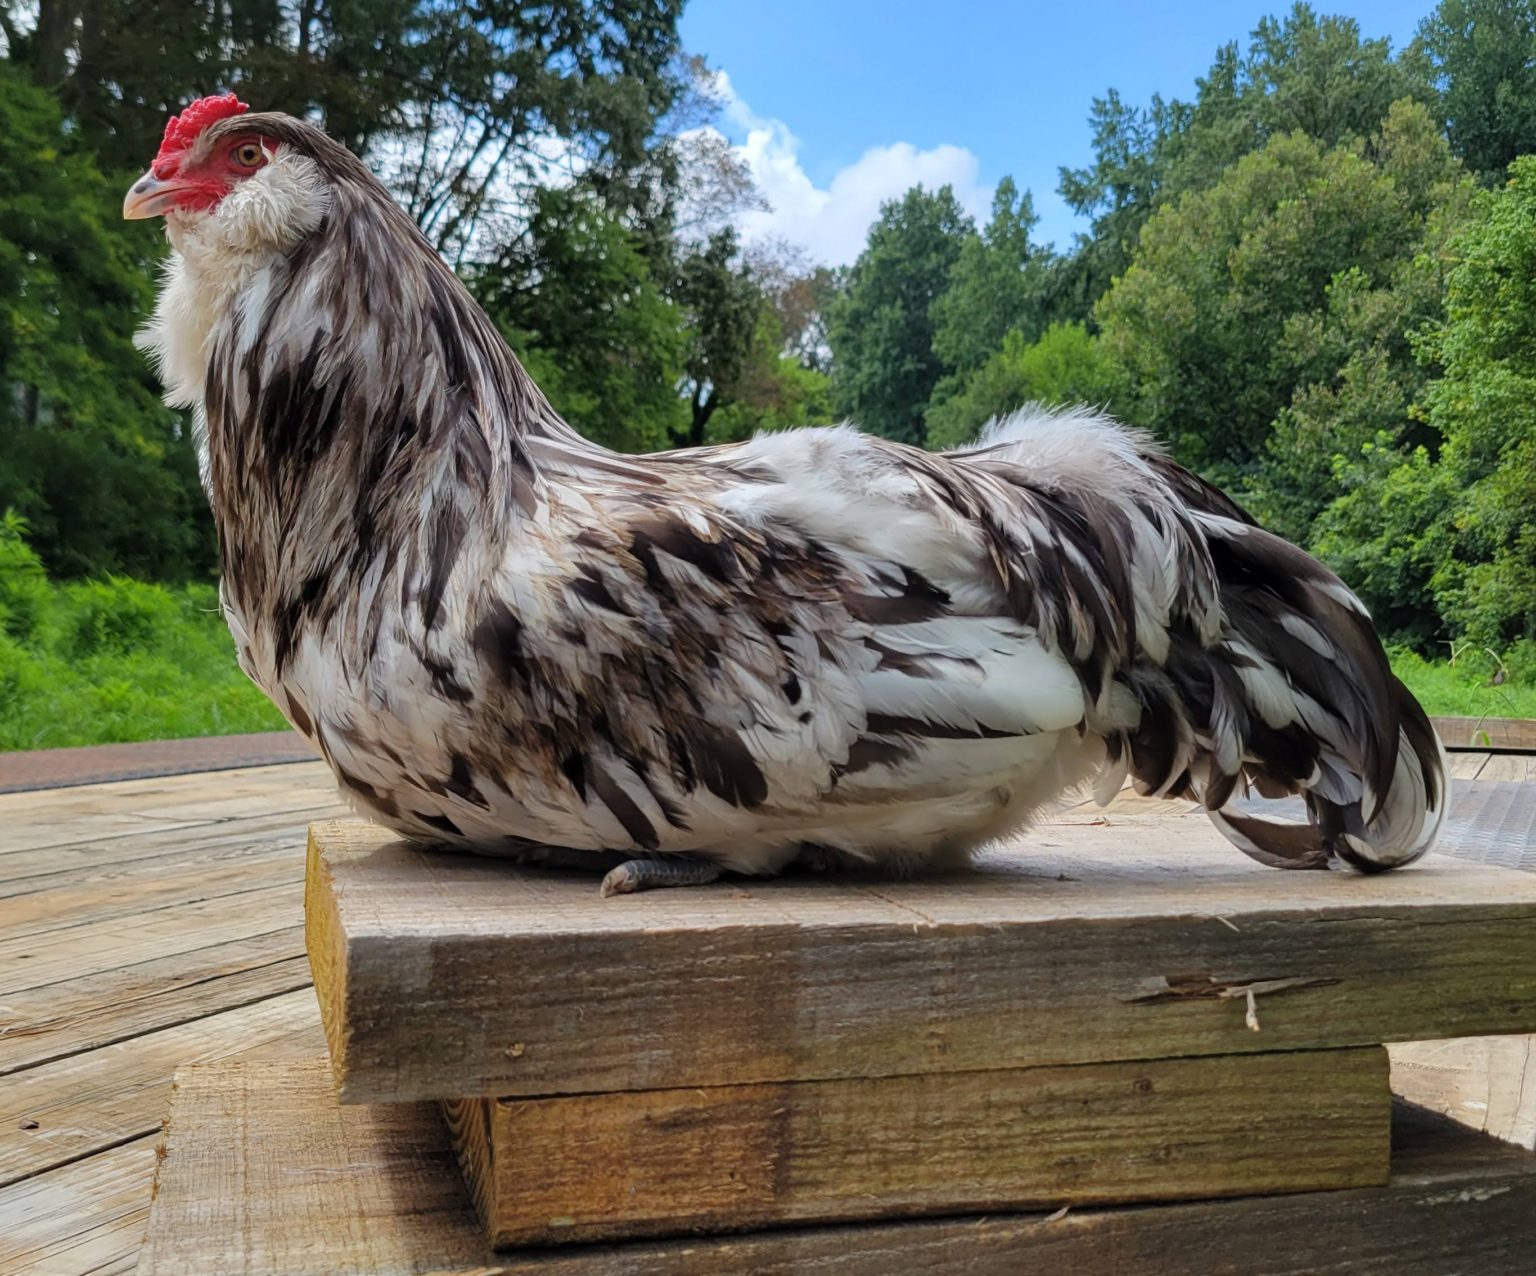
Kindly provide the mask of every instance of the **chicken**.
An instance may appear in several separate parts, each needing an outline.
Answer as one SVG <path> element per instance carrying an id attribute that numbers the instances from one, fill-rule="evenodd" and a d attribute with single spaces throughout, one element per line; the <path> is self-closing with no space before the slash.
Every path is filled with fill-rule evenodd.
<path id="1" fill-rule="evenodd" d="M 169 123 L 159 156 L 125 198 L 125 217 L 164 216 L 173 253 L 141 343 L 157 364 L 171 404 L 192 409 L 220 543 L 223 604 L 244 670 L 321 752 L 358 811 L 412 839 L 528 859 L 610 868 L 603 893 L 781 871 L 796 860 L 823 867 L 873 863 L 899 871 L 963 862 L 975 848 L 1017 832 L 1062 793 L 1090 787 L 1105 800 L 1131 776 L 1140 792 L 1193 798 L 1237 847 L 1269 865 L 1377 870 L 1409 863 L 1430 848 L 1447 809 L 1445 756 L 1421 707 L 1392 675 L 1364 606 L 1324 565 L 1257 526 L 1233 501 L 1169 460 L 1149 438 L 1089 411 L 1027 411 L 996 424 L 976 448 L 937 456 L 838 426 L 764 435 L 742 444 L 631 458 L 586 442 L 561 420 L 461 284 L 360 161 L 307 122 L 248 109 L 231 95 L 201 99 Z M 1265 798 L 1301 794 L 1309 823 L 1275 822 L 1236 804 L 1252 788 Z"/>

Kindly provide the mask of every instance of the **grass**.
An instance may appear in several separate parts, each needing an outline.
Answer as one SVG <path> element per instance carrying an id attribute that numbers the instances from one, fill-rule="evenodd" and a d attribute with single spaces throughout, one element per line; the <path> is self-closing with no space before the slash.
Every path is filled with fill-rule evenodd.
<path id="1" fill-rule="evenodd" d="M 1394 672 L 1417 697 L 1430 715 L 1502 718 L 1536 718 L 1536 684 L 1508 681 L 1499 686 L 1490 685 L 1492 662 L 1486 658 L 1460 659 L 1454 666 L 1448 662 L 1428 662 L 1412 651 L 1391 652 Z"/>
<path id="2" fill-rule="evenodd" d="M 0 751 L 254 732 L 284 728 L 284 719 L 236 665 L 233 646 L 211 586 L 194 585 L 171 588 L 120 579 L 51 585 L 20 635 L 14 625 L 0 628 Z"/>

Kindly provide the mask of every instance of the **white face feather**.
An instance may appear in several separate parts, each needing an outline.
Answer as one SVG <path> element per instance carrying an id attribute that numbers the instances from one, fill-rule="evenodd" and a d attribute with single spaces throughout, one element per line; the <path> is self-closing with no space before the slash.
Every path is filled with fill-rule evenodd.
<path id="1" fill-rule="evenodd" d="M 269 262 L 287 252 L 322 223 L 330 206 L 331 192 L 315 160 L 291 148 L 280 148 L 267 165 L 243 180 L 210 212 L 171 211 L 166 217 L 167 234 L 172 247 L 154 312 L 134 339 L 151 359 L 165 387 L 165 400 L 171 407 L 199 408 L 206 369 L 205 338 L 233 299 Z"/>

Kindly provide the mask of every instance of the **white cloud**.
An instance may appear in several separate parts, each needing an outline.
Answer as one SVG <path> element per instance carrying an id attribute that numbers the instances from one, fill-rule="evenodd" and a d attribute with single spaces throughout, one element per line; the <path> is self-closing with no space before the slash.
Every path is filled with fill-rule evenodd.
<path id="1" fill-rule="evenodd" d="M 736 95 L 727 76 L 720 72 L 716 84 L 726 120 L 746 137 L 731 147 L 747 167 L 770 209 L 741 213 L 736 220 L 744 240 L 782 239 L 803 248 L 811 259 L 831 266 L 852 263 L 864 246 L 868 228 L 877 219 L 881 203 L 899 197 L 916 184 L 933 190 L 948 183 L 962 206 L 976 217 L 986 214 L 992 193 L 978 181 L 979 161 L 968 149 L 946 144 L 922 151 L 906 141 L 873 147 L 852 164 L 837 172 L 825 188 L 817 187 L 801 166 L 799 140 L 783 121 L 760 117 Z"/>

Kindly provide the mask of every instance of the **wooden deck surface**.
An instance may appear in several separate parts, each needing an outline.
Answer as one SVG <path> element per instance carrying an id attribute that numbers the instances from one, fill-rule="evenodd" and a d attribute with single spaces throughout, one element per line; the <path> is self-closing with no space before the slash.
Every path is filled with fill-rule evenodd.
<path id="1" fill-rule="evenodd" d="M 303 949 L 304 830 L 311 820 L 343 814 L 321 764 L 300 763 L 0 795 L 0 1271 L 9 1276 L 133 1271 L 143 1238 L 156 1150 L 176 1067 L 230 1058 L 316 1058 L 325 1049 Z M 1466 781 L 1514 781 L 1534 778 L 1536 760 L 1466 752 L 1455 755 L 1455 772 Z M 1188 822 L 1192 835 L 1215 836 L 1186 802 L 1139 803 L 1128 824 Z M 1076 808 L 1060 817 L 1070 823 L 1114 822 L 1126 813 L 1119 804 L 1106 811 Z"/>

